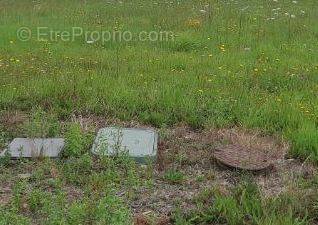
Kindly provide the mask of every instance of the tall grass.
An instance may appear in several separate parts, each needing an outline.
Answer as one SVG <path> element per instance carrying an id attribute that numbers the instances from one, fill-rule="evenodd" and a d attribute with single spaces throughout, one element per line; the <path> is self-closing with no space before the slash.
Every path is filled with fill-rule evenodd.
<path id="1" fill-rule="evenodd" d="M 318 121 L 318 74 L 317 33 L 318 5 L 315 0 L 299 1 L 274 1 L 261 0 L 235 1 L 147 1 L 140 0 L 127 1 L 82 1 L 66 0 L 33 2 L 20 0 L 16 1 L 0 0 L 0 86 L 0 110 L 16 109 L 29 111 L 38 106 L 53 112 L 60 118 L 69 117 L 72 113 L 101 115 L 126 120 L 134 119 L 157 126 L 170 125 L 180 122 L 185 122 L 196 128 L 207 127 L 242 126 L 262 129 L 267 132 L 281 134 L 293 142 L 293 152 L 296 156 L 305 157 L 311 156 L 317 161 L 318 146 L 316 141 Z M 39 26 L 55 30 L 70 31 L 75 26 L 91 31 L 98 30 L 128 30 L 135 34 L 141 31 L 172 31 L 175 35 L 174 40 L 159 42 L 142 41 L 94 43 L 89 44 L 81 37 L 72 42 L 38 40 L 34 35 L 30 41 L 22 42 L 17 39 L 16 32 L 20 26 L 29 27 L 34 33 Z M 309 124 L 310 129 L 304 128 L 305 124 Z"/>

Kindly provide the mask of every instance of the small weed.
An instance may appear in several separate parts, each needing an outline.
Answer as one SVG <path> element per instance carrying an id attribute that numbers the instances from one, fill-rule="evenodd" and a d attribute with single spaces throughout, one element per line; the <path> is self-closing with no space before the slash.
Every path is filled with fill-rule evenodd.
<path id="1" fill-rule="evenodd" d="M 69 157 L 78 157 L 84 153 L 85 149 L 84 146 L 85 148 L 84 136 L 82 131 L 80 125 L 76 123 L 73 123 L 69 125 L 66 135 L 66 144 L 65 148 L 63 152 L 64 156 Z"/>
<path id="2" fill-rule="evenodd" d="M 0 124 L 0 152 L 5 148 L 8 140 L 8 135 L 4 130 L 4 128 L 3 130 Z"/>
<path id="3" fill-rule="evenodd" d="M 132 220 L 131 215 L 129 210 L 121 200 L 113 194 L 109 194 L 100 200 L 97 204 L 95 211 L 96 224 L 110 224 L 123 225 L 130 224 Z"/>
<path id="4" fill-rule="evenodd" d="M 209 203 L 207 204 L 212 204 L 216 191 L 215 188 L 206 188 L 195 196 L 194 201 L 199 205 L 205 203 L 203 204 Z"/>
<path id="5" fill-rule="evenodd" d="M 60 126 L 58 121 L 56 117 L 53 115 L 47 113 L 41 108 L 37 108 L 31 112 L 31 117 L 28 121 L 24 123 L 23 128 L 24 132 L 27 137 L 34 138 L 41 138 L 54 137 L 58 136 L 58 135 L 60 131 Z"/>
<path id="6" fill-rule="evenodd" d="M 175 156 L 175 161 L 176 159 L 177 164 L 181 165 L 185 165 L 188 161 L 189 163 L 189 159 L 187 155 L 183 153 L 180 153 Z"/>
<path id="7" fill-rule="evenodd" d="M 172 184 L 181 184 L 185 179 L 185 177 L 183 173 L 179 171 L 175 170 L 168 170 L 164 175 L 164 179 L 168 182 Z"/>
<path id="8" fill-rule="evenodd" d="M 0 224 L 7 225 L 29 225 L 31 224 L 31 220 L 25 216 L 16 214 L 14 211 L 6 210 L 8 209 L 2 209 L 0 206 Z"/>
<path id="9" fill-rule="evenodd" d="M 63 173 L 66 180 L 71 183 L 73 184 L 77 184 L 79 185 L 86 182 L 87 180 L 87 176 L 91 175 L 92 169 L 93 161 L 91 156 L 87 153 L 77 158 L 72 158 L 66 161 L 62 166 Z"/>
<path id="10" fill-rule="evenodd" d="M 27 189 L 28 185 L 25 181 L 19 181 L 14 185 L 13 190 L 12 208 L 15 211 L 19 211 L 23 208 L 24 198 L 24 194 Z"/>
<path id="11" fill-rule="evenodd" d="M 67 219 L 66 217 L 67 224 L 73 225 L 84 224 L 85 224 L 88 217 L 87 212 L 88 214 L 88 204 L 84 201 L 75 201 L 69 206 L 67 214 Z"/>
<path id="12" fill-rule="evenodd" d="M 28 197 L 28 204 L 31 211 L 31 212 L 36 213 L 40 213 L 41 210 L 46 203 L 47 193 L 44 192 L 38 189 L 33 189 L 35 190 L 32 190 Z"/>
<path id="13" fill-rule="evenodd" d="M 0 156 L 0 168 L 3 167 L 8 167 L 6 166 L 10 165 L 11 159 L 11 155 L 7 150 L 4 155 L 5 156 Z"/>
<path id="14" fill-rule="evenodd" d="M 188 52 L 193 51 L 202 50 L 203 46 L 202 48 L 203 44 L 199 41 L 194 39 L 190 34 L 186 33 L 185 33 L 176 38 L 177 39 L 173 42 L 172 43 L 171 50 L 178 52 Z"/>
<path id="15" fill-rule="evenodd" d="M 203 182 L 205 180 L 205 176 L 204 175 L 200 175 L 196 177 L 196 181 L 199 182 Z"/>
<path id="16" fill-rule="evenodd" d="M 188 218 L 185 218 L 181 210 L 182 209 L 177 208 L 175 211 L 173 216 L 174 220 L 174 224 L 177 225 L 190 225 L 194 223 L 190 223 L 192 222 L 186 219 Z"/>

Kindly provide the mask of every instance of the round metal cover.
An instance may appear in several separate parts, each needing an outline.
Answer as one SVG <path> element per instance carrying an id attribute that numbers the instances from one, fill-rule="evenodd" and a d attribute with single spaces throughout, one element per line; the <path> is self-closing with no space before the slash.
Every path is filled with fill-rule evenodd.
<path id="1" fill-rule="evenodd" d="M 215 149 L 214 156 L 218 161 L 227 166 L 239 169 L 254 171 L 264 170 L 268 168 L 273 165 L 273 162 L 277 160 L 277 154 L 276 156 L 268 152 L 260 150 L 254 149 L 250 149 L 250 148 L 235 144 L 232 144 L 224 146 Z"/>

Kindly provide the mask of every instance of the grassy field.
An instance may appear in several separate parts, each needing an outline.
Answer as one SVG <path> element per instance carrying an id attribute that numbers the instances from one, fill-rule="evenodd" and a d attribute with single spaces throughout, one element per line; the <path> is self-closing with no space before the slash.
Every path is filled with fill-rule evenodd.
<path id="1" fill-rule="evenodd" d="M 0 147 L 16 136 L 36 137 L 66 136 L 68 141 L 68 153 L 62 161 L 23 161 L 14 162 L 1 159 L 1 187 L 10 189 L 11 197 L 7 204 L 0 204 L 0 224 L 130 224 L 134 217 L 130 203 L 142 186 L 155 187 L 152 172 L 135 164 L 125 156 L 115 159 L 94 159 L 87 153 L 92 141 L 96 123 L 83 127 L 83 118 L 116 124 L 135 123 L 155 127 L 163 134 L 177 125 L 188 126 L 199 132 L 203 130 L 238 128 L 258 131 L 289 143 L 290 157 L 315 164 L 318 160 L 318 6 L 316 0 L 286 1 L 255 0 L 157 1 L 136 0 L 126 1 L 76 0 L 52 1 L 0 0 Z M 294 181 L 298 189 L 274 198 L 264 199 L 255 183 L 246 180 L 244 175 L 235 186 L 225 194 L 217 188 L 205 190 L 193 199 L 195 210 L 184 216 L 184 210 L 175 206 L 171 218 L 173 224 L 314 224 L 318 217 L 316 193 L 308 191 L 317 188 L 317 176 L 304 181 L 302 176 Z M 174 169 L 159 174 L 160 179 L 172 186 L 182 186 L 192 177 Z M 132 40 L 97 40 L 95 34 L 104 32 L 130 32 Z M 68 37 L 62 35 L 74 32 L 74 28 L 82 30 L 88 34 Z M 123 189 L 127 190 L 123 199 L 114 194 Z M 22 26 L 31 35 L 25 37 L 20 34 Z M 26 179 L 18 178 L 26 171 L 32 175 Z M 164 33 L 164 40 L 153 38 Z M 201 178 L 207 181 L 209 172 Z M 69 193 L 72 188 L 78 195 Z M 140 33 L 145 39 L 140 41 Z M 73 194 L 77 196 L 68 201 Z"/>

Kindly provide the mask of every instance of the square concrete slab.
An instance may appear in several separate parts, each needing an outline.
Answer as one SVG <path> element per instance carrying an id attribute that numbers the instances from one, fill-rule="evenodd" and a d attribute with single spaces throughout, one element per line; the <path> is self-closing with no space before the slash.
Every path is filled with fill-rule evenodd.
<path id="1" fill-rule="evenodd" d="M 128 151 L 129 155 L 139 162 L 145 162 L 147 158 L 154 159 L 157 153 L 157 147 L 158 137 L 157 133 L 153 130 L 149 129 L 124 128 L 108 127 L 109 128 L 104 128 L 99 131 L 96 138 L 92 148 L 92 153 L 98 155 L 115 155 L 119 152 Z"/>
<path id="2" fill-rule="evenodd" d="M 1 155 L 3 156 L 7 153 L 11 154 L 11 158 L 18 158 L 22 157 L 23 158 L 50 157 L 55 158 L 53 157 L 58 157 L 62 150 L 63 150 L 65 143 L 64 139 L 60 138 L 41 139 L 37 138 L 38 139 L 20 138 L 16 138 L 10 143 L 8 147 Z"/>

